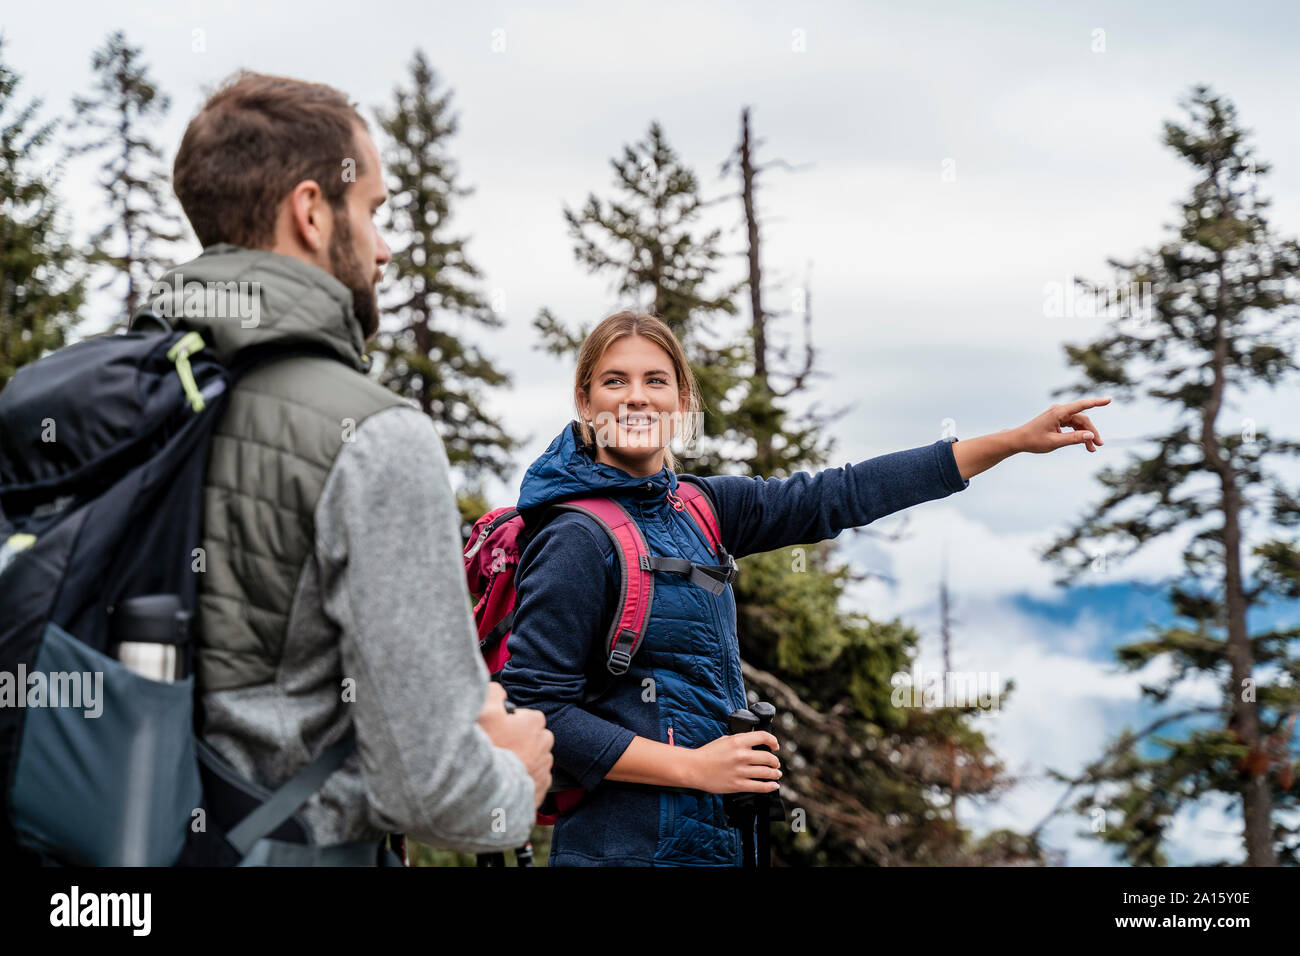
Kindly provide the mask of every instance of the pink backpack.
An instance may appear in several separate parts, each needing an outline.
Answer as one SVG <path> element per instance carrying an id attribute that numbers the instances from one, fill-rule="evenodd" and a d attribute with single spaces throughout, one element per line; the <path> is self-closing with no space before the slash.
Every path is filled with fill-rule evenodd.
<path id="1" fill-rule="evenodd" d="M 607 669 L 616 676 L 625 672 L 642 643 L 650 616 L 655 571 L 688 574 L 696 582 L 719 594 L 737 576 L 735 560 L 722 547 L 716 514 L 705 491 L 692 481 L 681 480 L 676 494 L 669 492 L 669 501 L 676 510 L 686 510 L 698 525 L 715 554 L 726 563 L 715 566 L 699 566 L 678 558 L 651 556 L 636 521 L 612 498 L 597 496 L 572 499 L 549 506 L 545 515 L 529 527 L 517 508 L 497 508 L 477 519 L 464 555 L 467 584 L 475 600 L 474 612 L 480 647 L 490 674 L 497 675 L 509 659 L 508 640 L 513 624 L 516 601 L 515 575 L 521 554 L 544 521 L 565 509 L 590 515 L 610 535 L 620 567 L 623 584 L 605 641 Z M 577 786 L 555 786 L 537 818 L 540 825 L 553 825 L 557 815 L 574 806 L 585 792 Z"/>

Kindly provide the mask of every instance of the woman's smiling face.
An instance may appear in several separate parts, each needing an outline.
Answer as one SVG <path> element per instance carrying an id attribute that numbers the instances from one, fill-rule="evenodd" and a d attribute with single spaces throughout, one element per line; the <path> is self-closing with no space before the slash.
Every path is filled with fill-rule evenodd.
<path id="1" fill-rule="evenodd" d="M 626 335 L 611 344 L 599 361 L 586 393 L 579 389 L 576 398 L 584 420 L 592 422 L 596 437 L 596 461 L 616 466 L 633 475 L 650 477 L 664 467 L 664 451 L 673 438 L 681 401 L 680 388 L 669 353 L 649 339 L 636 335 Z"/>

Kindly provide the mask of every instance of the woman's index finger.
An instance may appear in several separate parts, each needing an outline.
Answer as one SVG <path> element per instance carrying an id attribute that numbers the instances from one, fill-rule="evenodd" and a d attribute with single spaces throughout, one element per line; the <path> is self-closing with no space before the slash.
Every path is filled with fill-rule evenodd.
<path id="1" fill-rule="evenodd" d="M 1063 407 L 1067 414 L 1076 414 L 1081 411 L 1088 408 L 1109 404 L 1112 398 L 1107 396 L 1105 397 L 1098 397 L 1081 399 L 1067 403 Z"/>

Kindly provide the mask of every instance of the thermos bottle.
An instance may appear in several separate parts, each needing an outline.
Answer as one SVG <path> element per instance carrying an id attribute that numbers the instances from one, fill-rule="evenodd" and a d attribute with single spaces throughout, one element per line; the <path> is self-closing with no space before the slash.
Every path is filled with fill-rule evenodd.
<path id="1" fill-rule="evenodd" d="M 126 667 L 141 676 L 158 681 L 173 682 L 184 679 L 190 670 L 188 661 L 190 613 L 182 608 L 179 596 L 174 594 L 141 595 L 122 601 L 110 610 L 110 638 L 116 658 Z"/>

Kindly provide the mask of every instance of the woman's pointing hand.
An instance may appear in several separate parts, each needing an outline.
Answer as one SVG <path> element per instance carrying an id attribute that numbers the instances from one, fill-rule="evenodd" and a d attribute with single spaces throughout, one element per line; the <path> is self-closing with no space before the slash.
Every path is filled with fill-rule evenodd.
<path id="1" fill-rule="evenodd" d="M 1111 397 L 1082 399 L 1054 406 L 1022 426 L 971 439 L 952 442 L 951 448 L 961 479 L 968 480 L 1018 452 L 1046 453 L 1069 445 L 1084 444 L 1090 452 L 1105 443 L 1090 418 L 1082 413 L 1085 409 L 1108 404 Z M 1062 432 L 1062 426 L 1074 429 L 1069 432 Z"/>
<path id="2" fill-rule="evenodd" d="M 1084 444 L 1089 452 L 1094 452 L 1097 446 L 1104 444 L 1099 432 L 1089 417 L 1082 412 L 1093 407 L 1106 405 L 1111 401 L 1110 397 L 1082 399 L 1053 406 L 1043 413 L 1015 430 L 1014 439 L 1018 451 L 1037 453 L 1047 453 L 1068 445 Z M 1072 428 L 1071 432 L 1062 432 L 1063 427 Z"/>

